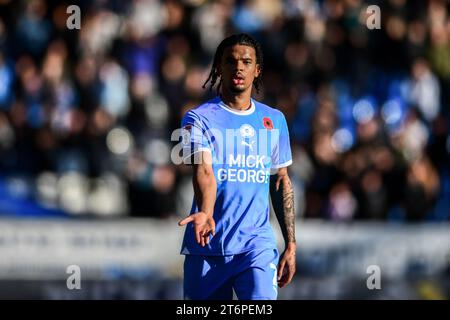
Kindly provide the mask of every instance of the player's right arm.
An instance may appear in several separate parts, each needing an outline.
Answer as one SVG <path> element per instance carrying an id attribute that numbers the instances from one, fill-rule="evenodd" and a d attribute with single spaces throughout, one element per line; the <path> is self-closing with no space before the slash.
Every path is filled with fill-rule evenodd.
<path id="1" fill-rule="evenodd" d="M 212 157 L 210 152 L 200 151 L 192 156 L 196 158 L 193 165 L 193 179 L 194 195 L 200 211 L 192 214 L 179 222 L 180 227 L 192 222 L 197 243 L 202 246 L 204 246 L 209 243 L 210 237 L 215 235 L 215 222 L 213 218 L 214 207 L 216 198 L 216 182 L 212 166 Z"/>

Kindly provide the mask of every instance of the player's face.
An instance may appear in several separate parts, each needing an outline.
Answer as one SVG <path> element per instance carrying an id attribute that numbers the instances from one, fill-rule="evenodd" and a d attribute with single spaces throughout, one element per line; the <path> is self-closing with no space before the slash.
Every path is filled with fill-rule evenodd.
<path id="1" fill-rule="evenodd" d="M 250 90 L 252 86 L 254 79 L 260 75 L 260 68 L 256 61 L 256 53 L 254 48 L 250 46 L 237 44 L 233 46 L 227 47 L 224 51 L 219 69 L 222 79 L 222 85 L 224 89 L 236 94 Z"/>

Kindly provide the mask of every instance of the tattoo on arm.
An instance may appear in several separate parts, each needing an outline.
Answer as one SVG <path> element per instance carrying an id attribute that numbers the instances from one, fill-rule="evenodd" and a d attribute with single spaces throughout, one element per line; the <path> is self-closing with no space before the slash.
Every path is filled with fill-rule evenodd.
<path id="1" fill-rule="evenodd" d="M 294 194 L 292 185 L 288 175 L 284 174 L 282 175 L 275 175 L 271 176 L 270 183 L 270 190 L 271 198 L 274 210 L 282 232 L 284 240 L 286 244 L 290 242 L 295 242 L 295 221 L 294 198 Z M 280 189 L 276 190 L 277 183 L 279 183 L 279 188 Z"/>

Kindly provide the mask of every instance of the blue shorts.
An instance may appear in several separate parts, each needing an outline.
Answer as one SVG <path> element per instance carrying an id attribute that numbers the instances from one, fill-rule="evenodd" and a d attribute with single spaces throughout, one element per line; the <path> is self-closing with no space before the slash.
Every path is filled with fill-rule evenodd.
<path id="1" fill-rule="evenodd" d="M 240 254 L 225 256 L 212 256 L 186 255 L 184 265 L 184 298 L 192 300 L 231 300 L 233 297 L 233 288 L 239 300 L 276 300 L 277 296 L 277 268 L 279 256 L 277 249 L 264 249 L 262 250 L 253 250 Z"/>

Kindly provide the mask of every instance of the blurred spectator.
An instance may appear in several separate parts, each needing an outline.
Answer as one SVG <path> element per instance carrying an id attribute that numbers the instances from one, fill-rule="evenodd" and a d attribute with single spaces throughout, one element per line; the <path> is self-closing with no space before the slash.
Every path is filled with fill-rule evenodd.
<path id="1" fill-rule="evenodd" d="M 437 78 L 432 73 L 426 61 L 422 59 L 418 59 L 413 62 L 412 73 L 413 78 L 412 83 L 410 102 L 413 105 L 417 105 L 418 109 L 426 120 L 430 122 L 435 119 L 439 112 L 440 104 L 440 87 Z"/>
<path id="2" fill-rule="evenodd" d="M 422 157 L 419 159 L 414 160 L 407 172 L 407 185 L 405 191 L 405 205 L 408 219 L 416 221 L 423 220 L 431 208 L 435 201 L 439 187 L 439 179 L 436 171 L 426 157 Z"/>

